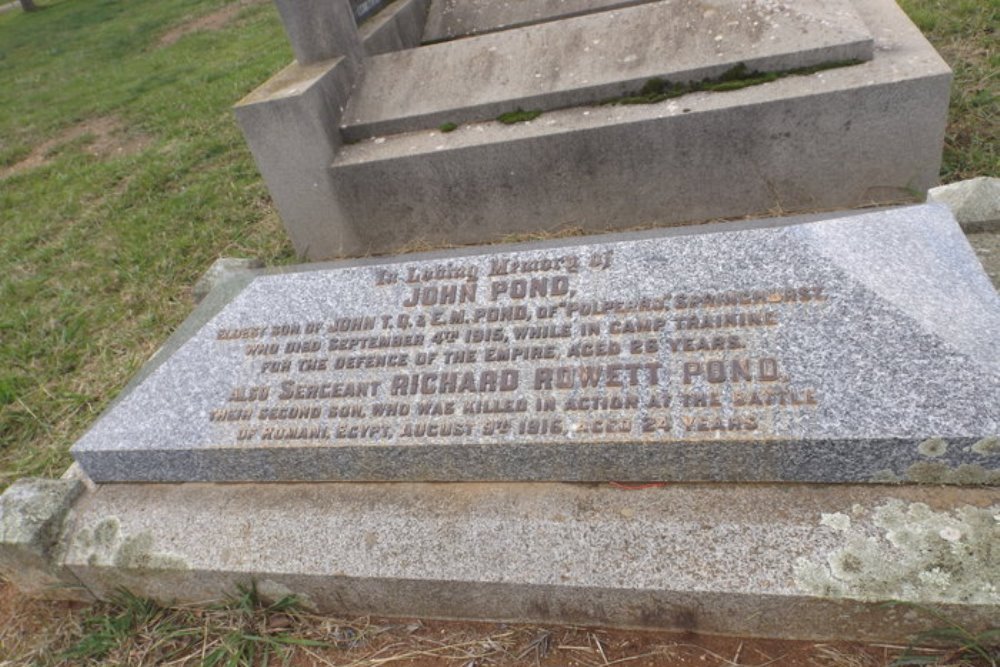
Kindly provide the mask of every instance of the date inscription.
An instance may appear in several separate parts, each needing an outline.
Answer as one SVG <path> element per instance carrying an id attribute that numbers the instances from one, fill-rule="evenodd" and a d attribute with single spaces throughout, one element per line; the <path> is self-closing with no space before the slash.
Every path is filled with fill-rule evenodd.
<path id="1" fill-rule="evenodd" d="M 216 328 L 213 343 L 243 358 L 242 374 L 206 417 L 231 441 L 282 444 L 305 442 L 500 442 L 511 440 L 604 442 L 633 440 L 658 441 L 774 437 L 818 406 L 824 397 L 809 381 L 796 376 L 797 360 L 780 342 L 793 314 L 822 312 L 831 297 L 817 284 L 778 284 L 743 290 L 676 291 L 665 280 L 663 289 L 608 289 L 615 279 L 615 250 L 604 249 L 527 259 L 519 255 L 366 269 L 375 308 L 359 307 L 354 314 L 332 316 L 324 312 L 304 321 L 260 321 Z"/>

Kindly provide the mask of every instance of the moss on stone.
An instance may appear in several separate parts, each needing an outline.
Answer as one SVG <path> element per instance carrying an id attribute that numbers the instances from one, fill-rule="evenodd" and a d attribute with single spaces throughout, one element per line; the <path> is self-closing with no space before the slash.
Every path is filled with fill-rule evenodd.
<path id="1" fill-rule="evenodd" d="M 647 80 L 639 90 L 619 97 L 606 100 L 600 104 L 617 105 L 652 104 L 694 92 L 726 92 L 771 82 L 790 76 L 804 76 L 830 69 L 861 64 L 861 60 L 843 60 L 806 67 L 778 71 L 764 72 L 749 69 L 745 63 L 739 63 L 716 77 L 705 78 L 700 81 L 674 84 L 657 76 Z"/>
<path id="2" fill-rule="evenodd" d="M 504 113 L 498 116 L 496 120 L 505 124 L 513 124 L 530 121 L 540 116 L 543 112 L 540 110 L 525 110 L 518 108 L 517 110 Z"/>

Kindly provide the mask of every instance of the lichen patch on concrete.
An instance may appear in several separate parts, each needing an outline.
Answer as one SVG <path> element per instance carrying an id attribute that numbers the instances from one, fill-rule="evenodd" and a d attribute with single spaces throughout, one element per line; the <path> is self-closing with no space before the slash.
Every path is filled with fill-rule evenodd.
<path id="1" fill-rule="evenodd" d="M 969 449 L 974 453 L 986 456 L 1000 454 L 1000 437 L 988 437 L 980 440 L 973 444 Z"/>
<path id="2" fill-rule="evenodd" d="M 948 442 L 941 438 L 930 438 L 920 443 L 918 447 L 919 453 L 926 457 L 934 458 L 939 457 L 946 453 L 948 446 Z"/>
<path id="3" fill-rule="evenodd" d="M 74 538 L 74 549 L 83 553 L 88 564 L 95 567 L 112 567 L 136 570 L 187 570 L 191 567 L 182 557 L 165 552 L 155 551 L 155 540 L 149 532 L 142 532 L 127 537 L 122 534 L 120 523 L 116 517 L 107 517 L 91 527 L 79 530 Z"/>
<path id="4" fill-rule="evenodd" d="M 989 485 L 995 485 L 1000 484 L 1000 470 L 988 469 L 976 464 L 962 464 L 953 468 L 942 462 L 932 461 L 925 461 L 912 464 L 906 471 L 906 480 L 913 482 L 927 484 Z"/>
<path id="5" fill-rule="evenodd" d="M 818 559 L 801 557 L 794 564 L 795 583 L 800 590 L 822 597 L 858 599 L 867 601 L 898 600 L 922 604 L 962 603 L 1000 605 L 1000 592 L 996 575 L 1000 566 L 1000 504 L 986 509 L 967 505 L 952 511 L 936 511 L 923 503 L 908 503 L 894 499 L 877 507 L 863 518 L 857 518 L 847 530 L 838 529 L 845 522 L 831 520 L 836 514 L 821 516 L 819 523 L 831 527 L 841 533 L 841 546 Z"/>
<path id="6" fill-rule="evenodd" d="M 836 512 L 838 513 L 823 513 L 821 516 L 821 524 L 839 531 L 846 531 L 850 529 L 851 525 L 851 518 L 847 514 Z"/>

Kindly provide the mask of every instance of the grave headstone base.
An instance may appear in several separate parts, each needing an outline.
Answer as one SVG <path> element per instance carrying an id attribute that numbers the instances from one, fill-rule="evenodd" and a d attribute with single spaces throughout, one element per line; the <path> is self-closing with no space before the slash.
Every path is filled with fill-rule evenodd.
<path id="1" fill-rule="evenodd" d="M 987 627 L 1000 611 L 1000 593 L 990 586 L 998 564 L 981 556 L 995 536 L 999 506 L 995 489 L 819 485 L 671 485 L 632 489 L 608 485 L 550 484 L 389 484 L 147 485 L 101 485 L 77 501 L 60 563 L 98 597 L 107 598 L 123 585 L 136 594 L 172 603 L 195 603 L 219 599 L 253 580 L 260 590 L 297 594 L 308 607 L 324 613 L 584 624 L 818 640 L 902 641 L 941 622 L 912 605 L 885 606 L 890 599 L 931 607 L 972 632 Z M 905 533 L 913 544 L 905 549 L 895 537 Z"/>

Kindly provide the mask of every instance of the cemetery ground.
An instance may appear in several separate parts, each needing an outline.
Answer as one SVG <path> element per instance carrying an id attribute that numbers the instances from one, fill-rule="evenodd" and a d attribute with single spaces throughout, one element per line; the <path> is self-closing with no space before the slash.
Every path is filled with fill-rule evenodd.
<path id="1" fill-rule="evenodd" d="M 68 448 L 191 310 L 190 287 L 217 256 L 257 257 L 270 265 L 296 261 L 229 107 L 292 58 L 273 5 L 259 0 L 44 0 L 42 12 L 0 12 L 0 320 L 0 491 L 21 476 L 58 477 L 69 464 Z M 286 649 L 297 664 L 413 665 L 558 664 L 718 664 L 887 665 L 906 647 L 869 647 L 547 627 L 362 619 L 322 619 L 294 609 L 254 607 L 246 594 L 225 610 L 164 610 L 133 599 L 89 607 L 27 600 L 5 583 L 0 588 L 0 664 L 197 664 L 214 655 L 221 665 L 247 647 Z M 943 183 L 998 173 L 1000 61 L 994 28 L 1000 24 L 1000 0 L 905 0 L 904 7 L 956 72 L 942 174 Z M 1000 232 L 974 234 L 971 240 L 995 284 L 1000 284 Z M 981 655 L 942 650 L 918 656 L 948 664 L 987 664 Z"/>

